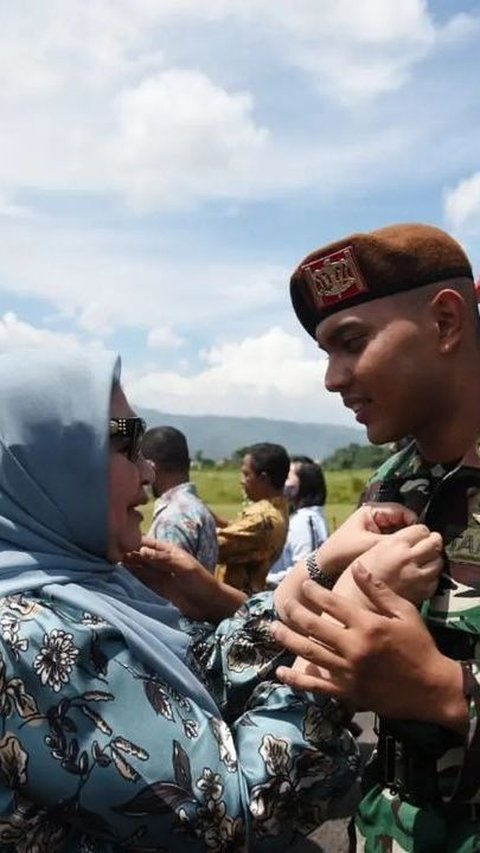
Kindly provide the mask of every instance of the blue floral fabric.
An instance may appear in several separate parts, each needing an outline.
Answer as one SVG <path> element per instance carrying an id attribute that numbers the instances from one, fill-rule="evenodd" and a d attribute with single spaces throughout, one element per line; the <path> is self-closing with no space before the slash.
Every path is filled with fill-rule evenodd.
<path id="1" fill-rule="evenodd" d="M 274 680 L 274 670 L 282 655 L 267 630 L 274 615 L 270 593 L 257 595 L 232 618 L 215 627 L 185 620 L 182 626 L 191 640 L 191 667 L 202 675 L 223 713 L 216 717 L 136 659 L 119 631 L 103 619 L 37 591 L 0 598 L 0 706 L 3 718 L 0 739 L 0 850 L 9 853 L 106 853 L 112 851 L 276 851 L 287 849 L 297 833 L 308 833 L 323 820 L 328 799 L 344 791 L 355 780 L 358 751 L 338 706 L 329 698 L 297 693 Z"/>

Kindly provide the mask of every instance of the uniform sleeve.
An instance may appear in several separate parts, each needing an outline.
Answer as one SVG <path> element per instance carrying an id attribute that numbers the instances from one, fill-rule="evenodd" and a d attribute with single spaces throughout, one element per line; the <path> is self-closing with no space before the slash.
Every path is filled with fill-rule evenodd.
<path id="1" fill-rule="evenodd" d="M 0 769 L 11 793 L 11 817 L 0 818 L 0 848 L 8 841 L 17 850 L 23 821 L 36 821 L 36 838 L 49 833 L 44 849 L 60 848 L 73 828 L 82 836 L 82 849 L 89 849 L 87 836 L 126 849 L 161 851 L 285 850 L 286 835 L 308 832 L 323 814 L 326 800 L 352 783 L 356 770 L 356 750 L 351 738 L 337 718 L 338 710 L 329 700 L 317 701 L 296 695 L 289 688 L 267 682 L 250 691 L 242 713 L 228 725 L 224 719 L 212 717 L 157 675 L 146 670 L 131 655 L 117 631 L 89 614 L 62 611 L 55 606 L 16 599 L 3 608 L 1 619 L 3 638 L 0 672 L 3 729 L 0 744 Z"/>
<path id="2" fill-rule="evenodd" d="M 480 660 L 461 662 L 463 674 L 464 693 L 469 705 L 469 728 L 464 738 L 449 732 L 447 749 L 443 752 L 437 763 L 440 791 L 445 801 L 466 802 L 478 802 L 480 784 L 478 771 L 480 751 Z"/>

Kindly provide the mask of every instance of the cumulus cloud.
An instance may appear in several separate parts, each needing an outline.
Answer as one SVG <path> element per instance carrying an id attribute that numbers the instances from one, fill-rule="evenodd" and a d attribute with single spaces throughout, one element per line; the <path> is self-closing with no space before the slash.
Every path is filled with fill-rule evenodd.
<path id="1" fill-rule="evenodd" d="M 22 320 L 13 312 L 5 312 L 0 318 L 0 352 L 6 352 L 21 348 L 30 348 L 34 349 L 53 348 L 60 353 L 68 354 L 83 351 L 86 346 L 97 350 L 104 349 L 99 342 L 93 340 L 87 341 L 81 340 L 74 334 L 55 332 L 45 328 L 38 328 Z"/>
<path id="2" fill-rule="evenodd" d="M 417 63 L 434 52 L 447 29 L 450 42 L 464 37 L 472 20 L 468 15 L 454 16 L 442 27 L 435 23 L 424 0 L 323 0 L 208 0 L 169 0 L 161 3 L 150 0 L 96 0 L 95 4 L 74 0 L 39 0 L 25 15 L 15 3 L 5 8 L 0 35 L 0 108 L 2 112 L 0 185 L 10 192 L 27 189 L 76 190 L 117 195 L 131 208 L 142 211 L 192 205 L 211 199 L 263 197 L 293 186 L 304 186 L 315 174 L 322 184 L 341 183 L 344 172 L 378 136 L 374 127 L 367 140 L 357 133 L 353 136 L 337 122 L 333 142 L 303 139 L 295 127 L 273 132 L 267 121 L 259 119 L 260 105 L 247 85 L 239 84 L 234 53 L 226 75 L 224 62 L 202 69 L 208 47 L 217 54 L 225 32 L 235 45 L 235 34 L 259 39 L 262 52 L 278 70 L 295 66 L 335 105 L 342 101 L 359 107 L 378 96 L 401 88 Z M 188 58 L 180 49 L 187 31 L 192 49 Z M 292 168 L 292 132 L 296 137 L 296 162 Z M 344 154 L 335 161 L 336 169 L 330 169 L 334 151 Z"/>
<path id="3" fill-rule="evenodd" d="M 170 349 L 177 349 L 181 347 L 184 342 L 185 341 L 168 326 L 159 326 L 150 330 L 147 337 L 147 344 L 148 348 L 153 350 Z"/>
<path id="4" fill-rule="evenodd" d="M 249 193 L 252 172 L 256 172 L 258 156 L 265 146 L 268 131 L 257 126 L 253 118 L 253 98 L 247 93 L 230 93 L 198 71 L 172 69 L 143 80 L 136 87 L 121 93 L 117 98 L 118 130 L 114 135 L 110 162 L 114 167 L 119 187 L 137 207 L 150 207 L 156 203 L 175 205 L 214 197 L 241 197 Z"/>
<path id="5" fill-rule="evenodd" d="M 476 172 L 469 177 L 462 180 L 452 189 L 447 192 L 445 198 L 445 212 L 447 220 L 452 230 L 467 235 L 480 233 L 480 172 Z"/>
<path id="6" fill-rule="evenodd" d="M 294 4 L 286 0 L 267 4 L 269 16 L 275 16 L 284 37 L 284 48 L 291 61 L 308 72 L 317 87 L 327 92 L 334 99 L 340 98 L 348 103 L 362 103 L 382 94 L 399 88 L 406 80 L 413 66 L 427 55 L 435 43 L 435 29 L 424 0 L 409 0 L 399 3 L 388 0 L 369 0 L 359 3 L 354 0 L 328 0 L 320 5 L 314 0 L 302 0 Z"/>
<path id="7" fill-rule="evenodd" d="M 151 242 L 131 239 L 126 246 L 122 235 L 117 235 L 114 230 L 76 229 L 44 223 L 8 219 L 4 224 L 0 244 L 0 280 L 3 291 L 42 299 L 88 334 L 103 337 L 120 327 L 141 328 L 155 342 L 156 329 L 168 326 L 174 335 L 179 335 L 178 328 L 200 332 L 216 324 L 225 328 L 227 323 L 249 318 L 253 310 L 258 314 L 267 308 L 276 313 L 287 307 L 286 283 L 289 271 L 279 265 L 264 262 L 200 260 L 187 254 L 165 249 L 156 237 Z"/>
<path id="8" fill-rule="evenodd" d="M 195 414 L 205 413 L 283 418 L 292 420 L 353 423 L 352 415 L 344 408 L 336 395 L 327 394 L 322 385 L 326 362 L 313 345 L 274 326 L 263 334 L 209 348 L 202 353 L 204 368 L 187 375 L 179 372 L 151 369 L 126 373 L 126 387 L 135 405 L 152 406 L 167 411 Z"/>
<path id="9" fill-rule="evenodd" d="M 133 371 L 125 362 L 123 377 L 127 393 L 134 404 L 151 408 L 183 413 L 273 417 L 301 421 L 316 421 L 353 424 L 352 415 L 344 409 L 336 395 L 329 395 L 323 388 L 323 378 L 326 362 L 313 345 L 274 326 L 262 335 L 210 348 L 200 353 L 204 368 L 187 375 L 188 363 L 180 362 L 177 371 L 156 370 L 151 366 Z M 38 327 L 24 321 L 13 312 L 6 312 L 0 318 L 0 353 L 24 347 L 36 349 L 53 348 L 66 356 L 89 348 L 99 351 L 105 348 L 97 340 Z"/>

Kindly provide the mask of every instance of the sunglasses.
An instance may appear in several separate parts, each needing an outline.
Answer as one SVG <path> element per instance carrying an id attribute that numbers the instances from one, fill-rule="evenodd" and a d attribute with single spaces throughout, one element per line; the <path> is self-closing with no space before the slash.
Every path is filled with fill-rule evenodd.
<path id="1" fill-rule="evenodd" d="M 141 417 L 130 417 L 128 418 L 110 418 L 109 425 L 109 433 L 112 445 L 117 452 L 124 453 L 130 461 L 136 461 L 140 455 L 142 442 L 146 429 L 146 423 Z"/>

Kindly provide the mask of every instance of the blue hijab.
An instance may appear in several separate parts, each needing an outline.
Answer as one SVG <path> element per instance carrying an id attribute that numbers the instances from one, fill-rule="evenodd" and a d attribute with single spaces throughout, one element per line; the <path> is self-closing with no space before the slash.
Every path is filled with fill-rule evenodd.
<path id="1" fill-rule="evenodd" d="M 120 631 L 133 654 L 162 678 L 197 702 L 203 709 L 219 716 L 218 710 L 209 693 L 185 663 L 190 639 L 178 629 L 179 612 L 173 605 L 147 588 L 122 566 L 114 566 L 106 560 L 108 544 L 108 503 L 109 413 L 112 388 L 119 381 L 120 361 L 111 353 L 63 355 L 53 351 L 19 350 L 0 356 L 0 597 L 37 589 L 42 594 L 103 618 Z"/>

